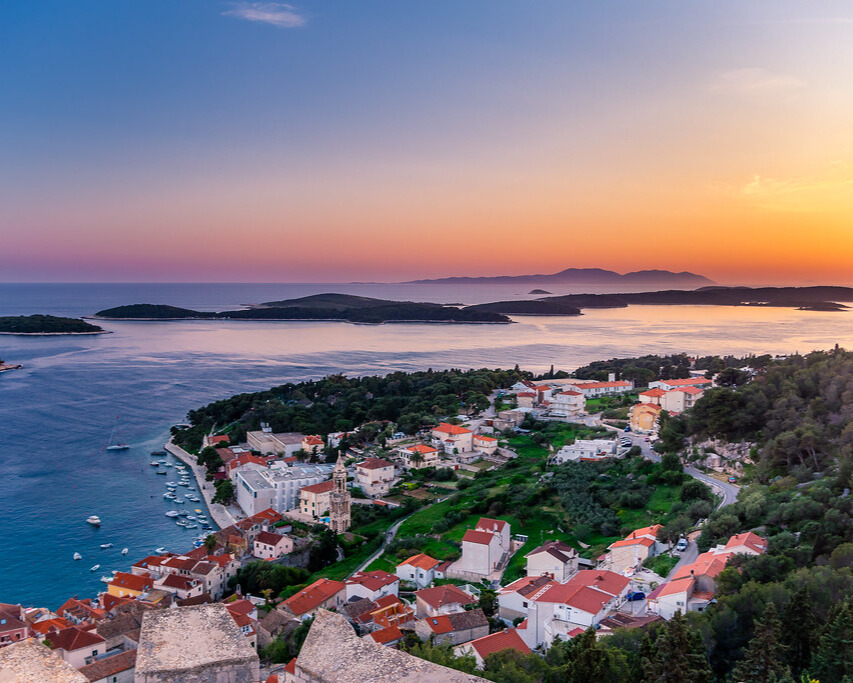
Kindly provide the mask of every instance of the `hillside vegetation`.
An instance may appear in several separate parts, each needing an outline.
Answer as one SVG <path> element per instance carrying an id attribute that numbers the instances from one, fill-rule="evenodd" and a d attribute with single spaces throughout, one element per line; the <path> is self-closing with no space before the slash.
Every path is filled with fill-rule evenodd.
<path id="1" fill-rule="evenodd" d="M 53 316 L 49 315 L 31 315 L 27 316 L 10 316 L 0 317 L 0 332 L 16 334 L 56 334 L 89 333 L 103 332 L 103 328 L 80 319 Z"/>

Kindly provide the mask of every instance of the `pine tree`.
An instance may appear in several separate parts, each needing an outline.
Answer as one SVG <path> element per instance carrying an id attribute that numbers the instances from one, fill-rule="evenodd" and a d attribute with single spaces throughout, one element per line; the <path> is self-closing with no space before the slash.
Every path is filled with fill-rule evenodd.
<path id="1" fill-rule="evenodd" d="M 753 636 L 741 659 L 735 667 L 733 673 L 735 680 L 762 683 L 769 683 L 771 674 L 776 679 L 786 673 L 788 669 L 784 662 L 786 646 L 781 642 L 782 626 L 773 602 L 768 602 L 761 619 L 755 621 Z"/>
<path id="2" fill-rule="evenodd" d="M 808 591 L 802 587 L 794 593 L 782 612 L 781 621 L 785 626 L 781 634 L 782 640 L 786 647 L 785 660 L 796 677 L 809 666 L 816 643 L 816 637 L 820 630 L 816 619 L 810 605 L 810 597 Z"/>
<path id="3" fill-rule="evenodd" d="M 853 680 L 853 612 L 850 601 L 846 601 L 839 609 L 820 638 L 819 645 L 813 657 L 809 672 L 812 677 L 822 681 L 831 681 L 841 683 L 846 683 Z"/>
<path id="4" fill-rule="evenodd" d="M 686 681 L 693 683 L 711 683 L 713 676 L 699 634 L 690 628 L 684 615 L 678 613 L 661 629 L 650 654 L 644 661 L 645 679 L 659 683 L 682 683 Z"/>

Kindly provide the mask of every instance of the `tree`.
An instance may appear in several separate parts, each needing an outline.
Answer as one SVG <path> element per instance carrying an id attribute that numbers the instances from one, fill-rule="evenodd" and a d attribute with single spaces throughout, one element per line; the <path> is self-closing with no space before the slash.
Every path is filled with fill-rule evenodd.
<path id="1" fill-rule="evenodd" d="M 798 676 L 809 666 L 820 628 L 810 603 L 809 592 L 802 586 L 792 596 L 782 611 L 781 620 L 785 627 L 782 632 L 782 640 L 786 648 L 786 660 L 794 676 Z"/>
<path id="2" fill-rule="evenodd" d="M 853 612 L 849 598 L 838 610 L 820 639 L 819 644 L 809 668 L 809 675 L 821 681 L 836 681 L 847 683 L 853 680 L 853 629 Z"/>
<path id="3" fill-rule="evenodd" d="M 650 650 L 655 655 L 645 657 L 643 663 L 644 674 L 647 679 L 662 683 L 682 683 L 686 681 L 693 683 L 711 683 L 713 676 L 699 634 L 690 628 L 685 616 L 679 611 L 666 625 L 659 630 Z"/>
<path id="4" fill-rule="evenodd" d="M 775 604 L 771 601 L 767 605 L 760 621 L 755 621 L 753 636 L 742 658 L 735 667 L 733 673 L 736 680 L 753 681 L 760 683 L 768 683 L 772 676 L 778 677 L 790 672 L 784 662 L 786 648 L 781 640 L 782 625 L 777 615 Z"/>
<path id="5" fill-rule="evenodd" d="M 218 543 L 216 536 L 210 533 L 205 539 L 204 543 L 208 554 L 212 553 L 216 547 Z"/>
<path id="6" fill-rule="evenodd" d="M 313 573 L 326 566 L 333 563 L 337 560 L 337 541 L 336 536 L 329 528 L 324 528 L 323 532 L 320 537 L 312 546 L 309 555 L 308 570 Z"/>
<path id="7" fill-rule="evenodd" d="M 539 655 L 532 653 L 522 653 L 514 649 L 507 649 L 487 655 L 484 661 L 483 673 L 488 679 L 499 683 L 539 683 L 548 670 L 547 665 Z"/>
<path id="8" fill-rule="evenodd" d="M 601 647 L 597 640 L 595 629 L 591 628 L 569 641 L 556 640 L 546 655 L 546 661 L 553 667 L 545 678 L 546 683 L 557 683 L 563 681 L 611 681 L 616 682 L 628 679 L 628 669 L 625 656 L 617 651 Z"/>
<path id="9" fill-rule="evenodd" d="M 211 502 L 227 505 L 235 500 L 236 491 L 233 482 L 227 479 L 216 481 L 215 486 L 216 492 Z"/>
<path id="10" fill-rule="evenodd" d="M 424 462 L 424 457 L 421 453 L 416 451 L 410 457 L 410 459 L 415 466 L 416 469 L 418 465 Z"/>

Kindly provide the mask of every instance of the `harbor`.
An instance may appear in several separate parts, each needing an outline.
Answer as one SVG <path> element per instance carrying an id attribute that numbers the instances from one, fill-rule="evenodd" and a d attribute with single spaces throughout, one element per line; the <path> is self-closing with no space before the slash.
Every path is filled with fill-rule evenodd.
<path id="1" fill-rule="evenodd" d="M 234 517 L 225 506 L 212 501 L 215 491 L 213 485 L 206 481 L 206 469 L 198 465 L 194 456 L 175 444 L 171 440 L 164 445 L 164 449 L 186 465 L 193 474 L 199 490 L 209 511 L 212 522 L 219 528 L 224 528 L 235 523 Z"/>

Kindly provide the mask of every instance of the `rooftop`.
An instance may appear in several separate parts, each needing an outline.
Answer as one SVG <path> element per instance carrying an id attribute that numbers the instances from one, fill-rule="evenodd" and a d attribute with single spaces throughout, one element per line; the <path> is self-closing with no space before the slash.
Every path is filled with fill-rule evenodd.
<path id="1" fill-rule="evenodd" d="M 439 561 L 425 554 L 421 553 L 408 558 L 397 566 L 411 565 L 421 569 L 429 570 L 435 568 L 439 563 Z"/>
<path id="2" fill-rule="evenodd" d="M 415 592 L 415 596 L 434 608 L 438 608 L 445 605 L 452 604 L 458 604 L 463 605 L 472 604 L 476 602 L 475 598 L 454 585 L 449 584 L 421 590 Z"/>
<path id="3" fill-rule="evenodd" d="M 485 626 L 487 627 L 489 622 L 482 609 L 474 609 L 472 610 L 459 612 L 433 617 L 427 617 L 422 620 L 431 630 L 434 634 L 442 634 Z"/>
<path id="4" fill-rule="evenodd" d="M 446 423 L 440 423 L 437 427 L 433 428 L 433 431 L 452 435 L 472 434 L 471 430 L 457 425 L 453 425 Z"/>
<path id="5" fill-rule="evenodd" d="M 379 469 L 389 467 L 393 467 L 393 463 L 383 459 L 375 458 L 369 458 L 357 464 L 357 468 L 372 470 L 373 469 Z"/>
<path id="6" fill-rule="evenodd" d="M 465 533 L 462 539 L 462 543 L 467 542 L 478 544 L 489 545 L 495 536 L 494 534 L 489 532 L 469 529 Z"/>
<path id="7" fill-rule="evenodd" d="M 334 488 L 334 482 L 331 480 L 303 487 L 300 491 L 315 494 L 320 494 L 332 491 Z"/>
<path id="8" fill-rule="evenodd" d="M 88 683 L 88 678 L 62 659 L 60 655 L 33 638 L 29 638 L 4 647 L 0 648 L 0 681 L 12 683 L 44 683 L 48 681 L 55 683 Z"/>
<path id="9" fill-rule="evenodd" d="M 224 605 L 220 603 L 149 611 L 144 615 L 139 643 L 136 670 L 137 677 L 156 674 L 173 676 L 201 667 L 226 664 L 244 664 L 257 666 L 258 658 L 254 648 L 250 646 Z"/>
<path id="10" fill-rule="evenodd" d="M 126 671 L 135 667 L 137 650 L 133 649 L 115 654 L 95 661 L 79 669 L 80 673 L 84 674 L 90 682 L 98 681 L 112 676 L 116 676 L 120 673 Z"/>
<path id="11" fill-rule="evenodd" d="M 531 653 L 530 648 L 526 645 L 518 633 L 516 629 L 508 629 L 470 642 L 469 644 L 473 647 L 481 658 L 484 659 L 489 655 L 507 649 L 513 649 L 525 654 Z"/>
<path id="12" fill-rule="evenodd" d="M 319 606 L 337 593 L 345 589 L 345 583 L 338 581 L 333 581 L 325 578 L 321 578 L 282 602 L 281 605 L 297 616 L 307 613 Z"/>

